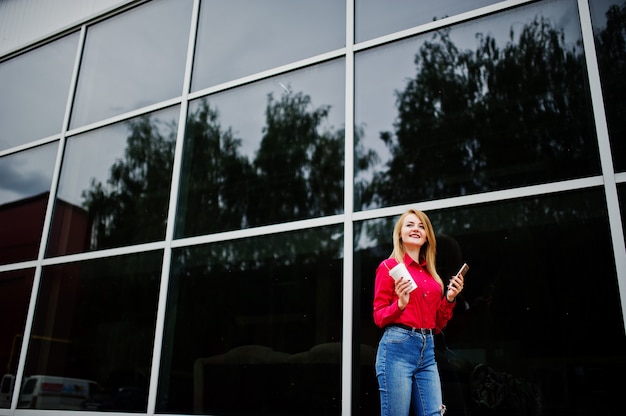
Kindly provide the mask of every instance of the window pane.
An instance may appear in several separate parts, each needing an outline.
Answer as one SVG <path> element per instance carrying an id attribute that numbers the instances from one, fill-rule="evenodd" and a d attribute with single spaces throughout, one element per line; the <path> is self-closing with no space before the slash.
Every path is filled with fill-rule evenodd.
<path id="1" fill-rule="evenodd" d="M 345 77 L 343 59 L 279 76 L 230 91 L 202 98 L 190 104 L 187 126 L 176 235 L 181 237 L 340 213 L 343 205 L 344 105 Z"/>
<path id="2" fill-rule="evenodd" d="M 0 264 L 4 264 L 36 259 L 39 251 L 46 210 L 56 158 L 58 144 L 55 142 L 0 158 Z"/>
<path id="3" fill-rule="evenodd" d="M 431 22 L 437 20 L 491 4 L 496 3 L 501 0 L 466 0 L 462 1 L 454 0 L 393 0 L 393 3 L 379 0 L 355 0 L 355 38 L 358 43 L 381 36 Z"/>
<path id="4" fill-rule="evenodd" d="M 178 106 L 142 116 L 68 139 L 62 168 L 47 255 L 52 256 L 154 241 L 164 239 L 179 111 Z"/>
<path id="5" fill-rule="evenodd" d="M 451 414 L 529 415 L 546 414 L 557 415 L 610 413 L 620 405 L 621 386 L 611 381 L 611 374 L 619 374 L 626 370 L 626 344 L 617 278 L 604 195 L 599 188 L 580 191 L 438 211 L 428 212 L 437 234 L 437 269 L 444 279 L 455 273 L 464 261 L 470 265 L 464 290 L 455 307 L 454 316 L 437 340 L 438 358 L 446 403 Z M 361 300 L 360 312 L 356 312 L 355 323 L 361 343 L 376 347 L 382 333 L 372 322 L 372 304 L 375 269 L 380 261 L 388 256 L 392 248 L 390 237 L 396 217 L 365 222 L 356 226 L 355 287 Z M 368 405 L 362 415 L 377 415 L 379 406 L 373 360 L 363 374 L 358 398 Z M 584 342 L 590 331 L 599 335 L 601 342 Z"/>
<path id="6" fill-rule="evenodd" d="M 162 251 L 146 253 L 44 267 L 24 373 L 24 382 L 19 401 L 19 408 L 82 410 L 108 410 L 146 412 L 148 384 L 150 377 L 158 293 L 162 263 Z"/>
<path id="7" fill-rule="evenodd" d="M 345 5 L 344 1 L 328 0 L 304 1 L 280 0 L 251 1 L 243 0 L 214 0 L 203 1 L 201 6 L 192 84 L 193 91 L 236 79 L 251 74 L 341 48 L 345 46 Z"/>
<path id="8" fill-rule="evenodd" d="M 624 76 L 626 72 L 626 2 L 614 0 L 590 0 L 590 6 L 600 73 L 608 127 L 613 155 L 613 162 L 616 171 L 626 171 L 626 107 L 623 100 L 626 95 L 626 80 Z"/>
<path id="9" fill-rule="evenodd" d="M 34 269 L 20 270 L 0 273 L 0 316 L 2 316 L 2 323 L 0 327 L 0 364 L 3 374 L 0 383 L 0 408 L 10 408 L 15 379 L 23 337 L 28 307 L 33 283 Z"/>
<path id="10" fill-rule="evenodd" d="M 136 9 L 95 25 L 88 29 L 72 116 L 71 126 L 75 127 L 97 121 L 181 95 L 189 34 L 192 0 L 160 0 L 151 2 Z"/>
<path id="11" fill-rule="evenodd" d="M 568 0 L 540 2 L 425 35 L 370 50 L 356 56 L 355 115 L 356 121 L 356 207 L 367 208 L 415 202 L 601 174 L 585 69 L 583 52 L 577 44 L 581 37 L 576 2 Z"/>
<path id="12" fill-rule="evenodd" d="M 186 413 L 256 415 L 260 414 L 321 415 L 339 415 L 341 409 L 340 372 L 342 313 L 342 230 L 339 225 L 174 250 L 173 255 L 161 370 L 157 401 L 157 411 L 167 413 Z"/>
<path id="13" fill-rule="evenodd" d="M 61 133 L 62 126 L 77 47 L 78 35 L 73 34 L 0 64 L 0 150 L 23 144 L 33 140 Z"/>

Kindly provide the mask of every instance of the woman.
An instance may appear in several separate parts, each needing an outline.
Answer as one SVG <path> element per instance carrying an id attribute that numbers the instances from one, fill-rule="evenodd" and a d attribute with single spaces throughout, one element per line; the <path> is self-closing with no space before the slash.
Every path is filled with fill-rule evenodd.
<path id="1" fill-rule="evenodd" d="M 454 276 L 446 288 L 435 267 L 436 241 L 431 222 L 425 213 L 412 209 L 403 214 L 396 223 L 393 234 L 393 252 L 389 258 L 380 263 L 376 271 L 373 314 L 376 325 L 385 329 L 378 347 L 376 359 L 376 372 L 379 385 L 381 404 L 381 416 L 398 416 L 409 415 L 411 408 L 414 415 L 421 416 L 443 415 L 446 409 L 442 402 L 441 384 L 435 356 L 433 335 L 441 331 L 451 317 L 456 298 L 463 288 L 464 279 L 461 275 Z M 411 290 L 411 278 L 394 279 L 390 273 L 397 265 L 399 269 L 405 266 L 418 288 Z"/>

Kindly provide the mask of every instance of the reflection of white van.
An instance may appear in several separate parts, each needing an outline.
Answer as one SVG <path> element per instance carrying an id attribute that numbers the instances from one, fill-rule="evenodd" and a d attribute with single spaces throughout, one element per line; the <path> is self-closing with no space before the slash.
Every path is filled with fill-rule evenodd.
<path id="1" fill-rule="evenodd" d="M 11 403 L 15 379 L 14 375 L 10 374 L 4 374 L 0 383 L 0 408 L 9 408 Z"/>
<path id="2" fill-rule="evenodd" d="M 18 406 L 20 408 L 55 409 L 70 409 L 77 410 L 81 409 L 81 404 L 90 397 L 91 393 L 99 388 L 96 382 L 88 380 L 42 375 L 34 375 L 25 379 L 20 394 Z"/>

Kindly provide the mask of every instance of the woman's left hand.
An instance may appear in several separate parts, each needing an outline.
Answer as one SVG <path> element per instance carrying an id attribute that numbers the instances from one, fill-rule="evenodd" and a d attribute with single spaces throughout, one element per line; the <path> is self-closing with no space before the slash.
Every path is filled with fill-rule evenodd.
<path id="1" fill-rule="evenodd" d="M 450 282 L 447 289 L 446 297 L 449 302 L 453 302 L 456 297 L 463 290 L 464 284 L 464 279 L 459 273 L 451 278 Z"/>

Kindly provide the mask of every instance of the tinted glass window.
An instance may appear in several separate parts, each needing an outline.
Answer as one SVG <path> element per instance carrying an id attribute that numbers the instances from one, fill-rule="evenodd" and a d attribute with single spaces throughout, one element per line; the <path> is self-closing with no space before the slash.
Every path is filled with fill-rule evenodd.
<path id="1" fill-rule="evenodd" d="M 355 114 L 356 132 L 356 208 L 365 208 L 408 203 L 601 174 L 585 71 L 584 54 L 578 43 L 581 37 L 576 1 L 541 2 L 467 23 L 369 50 L 356 56 Z"/>
<path id="2" fill-rule="evenodd" d="M 155 112 L 68 139 L 62 167 L 47 254 L 52 256 L 160 240 L 164 238 L 170 189 L 174 149 L 176 138 L 179 106 Z"/>
<path id="3" fill-rule="evenodd" d="M 192 0 L 157 0 L 88 28 L 71 121 L 72 127 L 80 126 L 181 95 L 189 35 Z"/>
<path id="4" fill-rule="evenodd" d="M 0 273 L 0 316 L 2 316 L 2 325 L 0 325 L 0 364 L 3 374 L 0 395 L 0 408 L 10 408 L 13 389 L 24 333 L 29 302 L 33 283 L 34 269 L 21 270 L 4 272 Z"/>
<path id="5" fill-rule="evenodd" d="M 626 344 L 617 278 L 604 195 L 599 188 L 434 212 L 428 213 L 437 234 L 437 269 L 444 280 L 456 272 L 464 261 L 470 265 L 462 295 L 457 300 L 453 318 L 436 341 L 445 402 L 451 414 L 531 415 L 546 414 L 598 414 L 619 408 L 620 387 L 610 380 L 610 375 L 626 371 Z M 391 234 L 396 217 L 363 222 L 356 226 L 355 287 L 361 300 L 355 323 L 358 338 L 362 344 L 376 347 L 382 333 L 372 322 L 373 287 L 376 267 L 392 250 Z M 379 405 L 372 359 L 363 369 L 357 399 L 363 415 L 377 415 Z M 601 342 L 582 342 L 589 328 L 601 338 Z"/>
<path id="6" fill-rule="evenodd" d="M 344 1 L 328 0 L 304 1 L 280 0 L 251 1 L 241 0 L 215 0 L 202 2 L 201 6 L 192 84 L 194 91 L 292 62 L 341 48 L 345 45 L 345 5 Z"/>
<path id="7" fill-rule="evenodd" d="M 201 98 L 190 104 L 186 131 L 176 236 L 188 236 L 340 213 L 343 204 L 344 114 L 344 93 L 345 87 L 344 60 L 339 60 L 275 77 L 234 90 Z"/>
<path id="8" fill-rule="evenodd" d="M 342 319 L 341 311 L 343 238 L 341 226 L 332 226 L 174 250 L 173 255 L 157 406 L 158 412 L 175 413 L 256 415 L 261 413 L 302 415 L 341 414 L 340 370 Z"/>
<path id="9" fill-rule="evenodd" d="M 58 144 L 56 142 L 8 155 L 0 158 L 0 264 L 36 259 L 38 255 L 50 189 L 57 153 Z"/>
<path id="10" fill-rule="evenodd" d="M 462 1 L 454 0 L 395 0 L 391 3 L 383 0 L 355 0 L 355 41 L 360 42 L 427 23 L 497 2 L 500 0 L 466 0 Z"/>
<path id="11" fill-rule="evenodd" d="M 613 155 L 614 168 L 618 171 L 626 171 L 626 108 L 623 98 L 626 94 L 626 80 L 624 76 L 626 72 L 626 2 L 614 0 L 591 0 L 589 4 L 592 15 L 592 22 L 593 26 L 604 101 L 609 133 Z"/>
<path id="12" fill-rule="evenodd" d="M 77 49 L 78 35 L 74 34 L 53 42 L 0 64 L 0 150 L 23 144 L 29 141 L 61 133 L 62 125 L 69 93 L 69 88 Z"/>
<path id="13" fill-rule="evenodd" d="M 43 268 L 32 332 L 24 373 L 25 378 L 31 376 L 42 386 L 29 393 L 21 391 L 19 407 L 74 410 L 109 410 L 146 412 L 148 386 L 151 368 L 158 294 L 162 262 L 162 252 L 151 252 L 51 266 Z M 71 398 L 66 395 L 66 385 L 75 386 Z M 100 388 L 93 388 L 95 382 Z"/>

